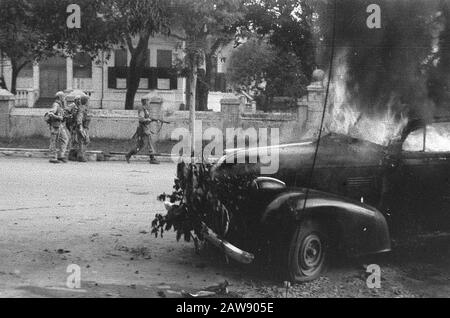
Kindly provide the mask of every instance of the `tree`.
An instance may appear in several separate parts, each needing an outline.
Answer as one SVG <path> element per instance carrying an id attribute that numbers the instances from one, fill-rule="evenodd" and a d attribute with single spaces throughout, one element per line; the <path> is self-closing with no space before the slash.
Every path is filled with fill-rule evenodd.
<path id="1" fill-rule="evenodd" d="M 81 7 L 82 15 L 81 28 L 69 30 L 66 26 L 66 8 L 73 0 L 37 0 L 37 11 L 47 10 L 46 15 L 52 17 L 50 23 L 39 24 L 48 31 L 49 36 L 46 43 L 50 46 L 56 46 L 71 56 L 81 50 L 90 53 L 93 58 L 105 50 L 110 50 L 116 45 L 126 46 L 131 55 L 130 64 L 127 70 L 127 87 L 125 109 L 133 109 L 135 96 L 138 88 L 141 76 L 141 71 L 145 68 L 146 54 L 150 37 L 158 33 L 168 33 L 169 28 L 167 16 L 168 10 L 168 2 L 163 0 L 80 0 L 76 3 Z"/>
<path id="2" fill-rule="evenodd" d="M 315 45 L 318 35 L 315 26 L 315 9 L 308 0 L 246 0 L 247 11 L 242 28 L 244 34 L 256 35 L 267 40 L 274 50 L 276 50 L 280 60 L 277 67 L 290 65 L 284 70 L 289 72 L 293 65 L 295 68 L 289 77 L 297 77 L 298 72 L 302 72 L 302 82 L 297 82 L 299 91 L 303 91 L 309 83 L 312 72 L 317 63 L 315 59 Z M 287 80 L 283 85 L 289 83 Z"/>
<path id="3" fill-rule="evenodd" d="M 296 98 L 303 96 L 306 90 L 305 84 L 307 79 L 295 54 L 291 52 L 284 52 L 269 43 L 264 39 L 251 38 L 235 50 L 231 55 L 229 64 L 227 77 L 229 81 L 237 90 L 242 89 L 254 96 L 257 101 L 257 106 L 267 111 L 270 104 L 274 96 L 280 96 Z"/>
<path id="4" fill-rule="evenodd" d="M 167 16 L 167 1 L 161 0 L 104 0 L 99 11 L 103 16 L 104 22 L 115 26 L 116 43 L 125 42 L 131 54 L 131 59 L 127 74 L 127 89 L 125 107 L 127 109 L 133 109 L 134 100 L 139 84 L 141 76 L 141 70 L 145 67 L 146 55 L 150 38 L 157 33 L 168 32 L 169 28 Z M 133 38 L 137 38 L 137 43 L 133 45 Z"/>
<path id="5" fill-rule="evenodd" d="M 275 52 L 271 46 L 266 41 L 256 38 L 252 38 L 240 46 L 231 54 L 228 67 L 227 79 L 230 81 L 237 90 L 242 89 L 248 92 L 253 92 L 257 94 L 264 91 L 265 87 L 265 83 L 268 76 L 268 71 L 275 58 Z"/>
<path id="6" fill-rule="evenodd" d="M 250 40 L 234 53 L 231 60 L 229 79 L 235 84 L 241 85 L 250 79 L 250 84 L 256 78 L 256 87 L 258 105 L 266 110 L 273 97 L 282 96 L 296 98 L 305 94 L 313 69 L 316 64 L 315 57 L 315 42 L 314 11 L 309 2 L 302 0 L 246 0 L 245 5 L 247 9 L 245 17 L 239 27 L 241 36 Z M 263 78 L 263 87 L 258 82 Z"/>
<path id="7" fill-rule="evenodd" d="M 55 54 L 53 49 L 48 49 L 42 44 L 45 39 L 45 33 L 34 27 L 30 20 L 33 16 L 33 7 L 28 1 L 22 0 L 2 0 L 0 3 L 0 49 L 2 56 L 10 59 L 12 70 L 12 77 L 11 92 L 16 95 L 16 86 L 18 74 L 23 68 L 26 65 L 47 56 Z"/>
<path id="8" fill-rule="evenodd" d="M 233 51 L 230 57 L 227 72 L 227 81 L 238 91 L 243 90 L 256 98 L 258 108 L 261 107 L 266 111 L 268 102 L 266 92 L 267 82 L 270 76 L 269 71 L 275 60 L 276 51 L 263 39 L 252 38 Z"/>
<path id="9" fill-rule="evenodd" d="M 230 43 L 236 36 L 236 26 L 244 16 L 245 9 L 243 5 L 243 0 L 218 0 L 214 1 L 206 0 L 172 0 L 171 26 L 180 30 L 184 33 L 176 35 L 180 40 L 185 41 L 183 65 L 188 81 L 188 91 L 186 96 L 188 107 L 191 109 L 196 107 L 201 110 L 207 110 L 208 94 L 212 79 L 213 64 L 217 62 L 217 54 L 222 45 Z M 196 95 L 198 78 L 201 84 L 204 88 L 198 101 Z M 204 75 L 199 76 L 199 69 L 204 69 Z"/>

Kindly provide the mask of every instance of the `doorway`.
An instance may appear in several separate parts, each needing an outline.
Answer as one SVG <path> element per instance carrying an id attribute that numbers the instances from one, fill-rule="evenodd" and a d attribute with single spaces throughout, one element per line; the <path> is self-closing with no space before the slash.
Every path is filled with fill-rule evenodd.
<path id="1" fill-rule="evenodd" d="M 45 98 L 53 98 L 56 92 L 65 90 L 67 86 L 66 67 L 66 59 L 62 57 L 56 56 L 42 61 L 39 63 L 40 71 L 40 97 Z"/>

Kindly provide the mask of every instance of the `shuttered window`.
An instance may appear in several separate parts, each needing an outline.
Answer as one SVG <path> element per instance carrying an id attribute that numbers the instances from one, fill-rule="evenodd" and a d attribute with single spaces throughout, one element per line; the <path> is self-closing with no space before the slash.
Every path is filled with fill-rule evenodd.
<path id="1" fill-rule="evenodd" d="M 118 49 L 120 50 L 115 50 L 115 66 L 118 67 L 124 67 L 128 66 L 127 55 L 127 49 Z"/>
<path id="2" fill-rule="evenodd" d="M 160 68 L 171 68 L 172 66 L 172 51 L 170 50 L 157 50 L 157 67 Z"/>
<path id="3" fill-rule="evenodd" d="M 150 51 L 148 48 L 145 53 L 145 68 L 150 68 Z"/>
<path id="4" fill-rule="evenodd" d="M 157 63 L 158 67 L 150 67 L 150 52 L 148 49 L 146 52 L 145 68 L 141 70 L 141 76 L 140 89 L 168 89 L 173 90 L 177 89 L 178 80 L 176 71 L 172 67 L 172 50 L 157 50 Z M 115 67 L 108 67 L 108 88 L 115 89 L 124 89 L 124 81 L 126 78 L 128 69 L 126 61 L 127 61 L 127 50 L 115 50 Z"/>

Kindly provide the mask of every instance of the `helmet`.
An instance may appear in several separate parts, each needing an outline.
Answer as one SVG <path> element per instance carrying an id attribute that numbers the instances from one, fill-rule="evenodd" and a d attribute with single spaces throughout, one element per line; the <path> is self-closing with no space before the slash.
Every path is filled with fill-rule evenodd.
<path id="1" fill-rule="evenodd" d="M 64 92 L 60 91 L 59 91 L 55 94 L 55 98 L 62 100 L 64 100 L 66 96 Z"/>
<path id="2" fill-rule="evenodd" d="M 80 97 L 80 100 L 82 105 L 86 105 L 88 103 L 89 99 L 89 97 L 84 95 Z"/>

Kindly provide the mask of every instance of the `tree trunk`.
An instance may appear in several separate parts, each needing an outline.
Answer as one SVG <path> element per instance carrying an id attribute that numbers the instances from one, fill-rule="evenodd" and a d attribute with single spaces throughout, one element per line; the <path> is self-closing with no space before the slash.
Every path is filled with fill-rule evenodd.
<path id="1" fill-rule="evenodd" d="M 138 90 L 141 77 L 141 71 L 145 66 L 145 53 L 148 46 L 148 37 L 141 37 L 138 44 L 136 48 L 129 48 L 131 55 L 130 66 L 129 64 L 127 75 L 127 88 L 125 106 L 125 110 L 134 110 L 134 101 L 137 90 Z"/>
<path id="2" fill-rule="evenodd" d="M 16 86 L 17 86 L 17 82 L 18 72 L 13 70 L 12 73 L 11 89 L 11 93 L 14 95 L 16 95 L 17 91 Z"/>
<path id="3" fill-rule="evenodd" d="M 186 82 L 186 87 L 185 91 L 186 103 L 185 108 L 186 110 L 190 110 L 191 102 L 191 96 L 190 83 L 191 83 L 190 79 L 190 75 L 189 75 Z"/>
<path id="4" fill-rule="evenodd" d="M 16 62 L 11 61 L 12 69 L 12 73 L 11 88 L 10 92 L 14 95 L 16 95 L 17 91 L 16 86 L 17 88 L 17 78 L 21 68 L 18 67 Z"/>

